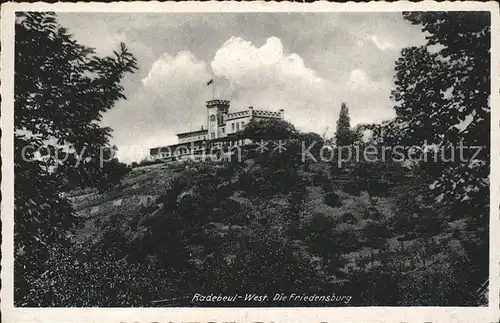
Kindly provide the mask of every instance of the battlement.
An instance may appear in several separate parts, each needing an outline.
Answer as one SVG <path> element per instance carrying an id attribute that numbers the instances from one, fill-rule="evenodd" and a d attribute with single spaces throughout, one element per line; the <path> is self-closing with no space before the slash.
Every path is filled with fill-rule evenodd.
<path id="1" fill-rule="evenodd" d="M 230 101 L 229 100 L 225 100 L 216 99 L 212 100 L 206 101 L 206 105 L 207 107 L 211 107 L 220 105 L 224 106 L 228 106 L 230 105 Z"/>
<path id="2" fill-rule="evenodd" d="M 244 110 L 246 111 L 242 111 L 230 113 L 227 114 L 225 120 L 229 120 L 237 118 L 245 117 L 250 115 L 250 110 Z"/>
<path id="3" fill-rule="evenodd" d="M 265 117 L 276 118 L 280 118 L 281 116 L 281 112 L 268 111 L 260 110 L 254 110 L 253 115 L 257 117 Z"/>

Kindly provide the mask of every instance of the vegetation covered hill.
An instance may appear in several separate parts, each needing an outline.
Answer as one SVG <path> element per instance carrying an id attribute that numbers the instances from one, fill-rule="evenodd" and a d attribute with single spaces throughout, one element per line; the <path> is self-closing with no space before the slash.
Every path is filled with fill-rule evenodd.
<path id="1" fill-rule="evenodd" d="M 271 153 L 240 162 L 160 164 L 136 168 L 124 177 L 121 185 L 110 191 L 101 193 L 91 190 L 73 191 L 68 194 L 82 223 L 73 234 L 74 247 L 67 252 L 88 256 L 72 266 L 62 266 L 47 279 L 56 283 L 49 287 L 55 297 L 51 299 L 53 306 L 67 301 L 74 305 L 127 306 L 175 305 L 196 306 L 191 300 L 193 293 L 260 293 L 308 293 L 352 295 L 350 303 L 307 303 L 312 306 L 389 305 L 461 304 L 477 300 L 476 295 L 464 294 L 464 282 L 457 275 L 471 275 L 466 272 L 457 272 L 456 264 L 468 257 L 466 236 L 468 232 L 464 220 L 430 222 L 421 220 L 417 216 L 406 218 L 401 214 L 401 203 L 406 203 L 405 198 L 414 199 L 412 183 L 394 183 L 385 197 L 363 191 L 354 173 L 342 172 L 332 163 L 314 162 L 290 164 L 288 160 L 270 157 Z M 269 306 L 300 305 L 304 302 L 268 302 Z M 161 304 L 152 301 L 169 299 Z M 213 303 L 220 306 L 228 303 Z"/>

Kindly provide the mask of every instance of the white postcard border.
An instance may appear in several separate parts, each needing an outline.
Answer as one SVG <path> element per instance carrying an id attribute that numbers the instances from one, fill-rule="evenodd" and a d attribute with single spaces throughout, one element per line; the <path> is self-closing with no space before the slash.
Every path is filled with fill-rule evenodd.
<path id="1" fill-rule="evenodd" d="M 500 252 L 499 247 L 500 235 L 491 233 L 500 233 L 500 170 L 494 166 L 500 165 L 500 127 L 499 36 L 499 5 L 495 2 L 432 2 L 428 1 L 416 3 L 404 2 L 390 3 L 382 2 L 360 3 L 331 3 L 320 1 L 314 3 L 266 2 L 141 2 L 89 3 L 8 3 L 1 6 L 1 80 L 2 108 L 1 112 L 2 200 L 1 204 L 2 234 L 2 272 L 1 309 L 5 322 L 147 322 L 153 321 L 158 322 L 180 321 L 187 322 L 237 322 L 241 321 L 260 322 L 350 322 L 358 321 L 383 322 L 497 322 L 500 316 L 500 281 L 499 270 Z M 489 307 L 396 307 L 296 308 L 17 308 L 13 307 L 13 228 L 14 190 L 13 153 L 14 33 L 14 12 L 19 11 L 89 12 L 268 12 L 373 12 L 406 11 L 473 11 L 482 10 L 491 12 L 491 123 L 491 135 L 490 268 Z"/>

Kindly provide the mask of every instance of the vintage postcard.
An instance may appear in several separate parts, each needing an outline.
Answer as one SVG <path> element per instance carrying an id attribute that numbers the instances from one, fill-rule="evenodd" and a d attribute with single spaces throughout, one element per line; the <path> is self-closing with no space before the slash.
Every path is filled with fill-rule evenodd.
<path id="1" fill-rule="evenodd" d="M 2 4 L 1 23 L 2 290 L 1 305 L 5 322 L 499 322 L 499 217 L 500 163 L 499 5 L 493 2 L 351 3 L 196 2 L 62 3 L 38 3 Z"/>

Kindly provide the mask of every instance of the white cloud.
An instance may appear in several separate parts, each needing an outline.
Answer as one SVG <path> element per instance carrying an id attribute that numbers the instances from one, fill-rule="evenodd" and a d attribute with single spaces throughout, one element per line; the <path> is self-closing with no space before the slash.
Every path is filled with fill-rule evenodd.
<path id="1" fill-rule="evenodd" d="M 368 36 L 371 40 L 376 46 L 378 48 L 383 51 L 384 51 L 387 49 L 393 49 L 394 47 L 394 46 L 391 41 L 383 41 L 379 40 L 379 38 L 374 35 L 370 35 Z"/>
<path id="2" fill-rule="evenodd" d="M 288 55 L 284 54 L 283 46 L 281 40 L 276 37 L 272 37 L 268 38 L 265 44 L 258 48 L 250 42 L 238 37 L 232 37 L 217 50 L 211 65 L 215 75 L 226 78 L 234 84 L 241 86 L 255 86 L 255 84 L 262 84 L 267 80 L 273 79 L 278 82 L 285 82 L 290 83 L 296 81 L 301 81 L 311 83 L 319 83 L 321 80 L 314 71 L 306 67 L 302 58 L 298 55 L 293 53 Z"/>
<path id="3" fill-rule="evenodd" d="M 128 163 L 130 162 L 143 160 L 144 158 L 148 157 L 150 148 L 173 144 L 177 143 L 177 138 L 175 135 L 158 133 L 139 140 L 134 144 L 123 144 L 119 145 L 119 149 L 116 156 L 118 157 L 120 161 Z"/>
<path id="4" fill-rule="evenodd" d="M 347 84 L 347 88 L 352 91 L 375 91 L 377 88 L 377 84 L 369 78 L 367 74 L 364 70 L 360 69 L 355 69 L 350 72 L 349 77 Z"/>
<path id="5" fill-rule="evenodd" d="M 280 39 L 276 37 L 269 38 L 263 46 L 259 47 L 248 41 L 238 37 L 232 37 L 217 51 L 211 65 L 215 75 L 228 80 L 233 98 L 232 106 L 239 110 L 251 105 L 258 109 L 284 109 L 286 118 L 304 131 L 314 131 L 321 133 L 328 127 L 332 132 L 342 101 L 346 102 L 351 109 L 353 123 L 371 121 L 380 117 L 390 117 L 389 92 L 380 90 L 388 86 L 381 81 L 374 82 L 363 69 L 355 69 L 345 74 L 339 73 L 338 77 L 331 79 L 320 76 L 319 72 L 307 66 L 302 58 L 296 53 L 286 54 Z M 373 104 L 377 107 L 381 105 L 385 110 L 375 112 Z"/>
<path id="6" fill-rule="evenodd" d="M 182 131 L 198 129 L 205 121 L 205 109 L 204 102 L 208 96 L 206 82 L 211 76 L 207 69 L 206 63 L 197 59 L 194 55 L 187 51 L 182 51 L 173 56 L 165 53 L 152 64 L 150 70 L 142 81 L 143 86 L 125 101 L 120 101 L 116 108 L 109 111 L 105 116 L 104 123 L 114 129 L 113 136 L 119 149 L 118 155 L 122 160 L 131 161 L 141 159 L 148 153 L 149 148 L 175 143 L 176 139 L 175 134 Z"/>
<path id="7" fill-rule="evenodd" d="M 197 60 L 197 58 L 188 51 L 181 51 L 174 57 L 173 57 L 166 53 L 154 62 L 146 78 L 142 79 L 144 86 L 156 94 L 161 96 L 167 91 L 182 89 L 184 89 L 199 81 L 200 85 L 209 78 L 205 62 Z"/>
<path id="8" fill-rule="evenodd" d="M 326 93 L 328 81 L 318 76 L 316 71 L 307 67 L 301 57 L 295 53 L 285 54 L 281 40 L 276 37 L 269 37 L 265 44 L 259 48 L 250 42 L 238 37 L 232 37 L 222 45 L 215 55 L 211 65 L 215 75 L 228 80 L 233 96 L 232 106 L 236 109 L 242 109 L 251 105 L 259 109 L 265 109 L 278 110 L 283 108 L 289 120 L 294 122 L 298 126 L 306 127 L 314 117 L 312 112 L 324 106 L 318 104 L 318 97 L 328 100 Z"/>

